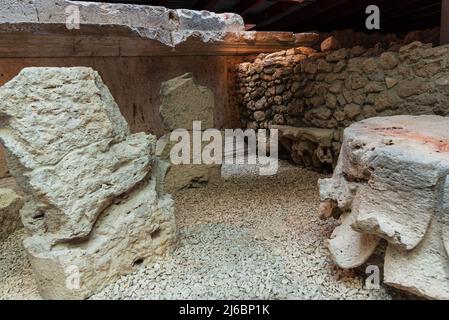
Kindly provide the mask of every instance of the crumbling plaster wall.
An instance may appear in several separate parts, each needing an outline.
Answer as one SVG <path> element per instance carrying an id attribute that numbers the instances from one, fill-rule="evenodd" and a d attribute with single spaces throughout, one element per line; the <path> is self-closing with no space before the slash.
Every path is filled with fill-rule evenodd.
<path id="1" fill-rule="evenodd" d="M 402 114 L 436 114 L 445 116 L 449 114 L 449 46 L 434 47 L 418 42 L 414 42 L 392 51 L 385 51 L 379 46 L 369 49 L 358 46 L 351 49 L 342 49 L 318 52 L 310 48 L 302 47 L 270 54 L 261 54 L 253 63 L 243 63 L 236 67 L 237 81 L 237 91 L 243 125 L 249 128 L 267 128 L 280 125 L 301 128 L 312 128 L 319 136 L 324 134 L 330 136 L 325 146 L 312 144 L 310 152 L 318 154 L 318 165 L 314 162 L 313 167 L 325 164 L 335 165 L 341 146 L 342 130 L 353 122 L 376 116 L 388 116 Z M 302 161 L 301 156 L 292 155 L 298 163 L 308 165 L 310 161 Z M 339 47 L 338 41 L 331 41 L 326 44 L 331 48 Z M 286 128 L 280 127 L 282 133 Z"/>

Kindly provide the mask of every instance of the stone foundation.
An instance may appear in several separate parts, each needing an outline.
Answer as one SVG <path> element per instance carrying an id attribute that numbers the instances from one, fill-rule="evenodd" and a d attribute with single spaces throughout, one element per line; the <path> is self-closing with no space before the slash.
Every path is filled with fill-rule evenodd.
<path id="1" fill-rule="evenodd" d="M 301 47 L 269 54 L 261 54 L 253 63 L 242 63 L 236 67 L 237 82 L 236 88 L 243 125 L 249 128 L 269 128 L 275 125 L 288 126 L 319 133 L 320 129 L 333 130 L 333 136 L 330 149 L 331 155 L 331 163 L 335 166 L 341 146 L 342 130 L 353 122 L 377 116 L 387 116 L 403 114 L 419 115 L 426 114 L 449 115 L 448 75 L 449 68 L 446 62 L 449 57 L 449 46 L 436 47 L 416 42 L 401 47 L 391 46 L 396 51 L 386 51 L 380 46 L 368 49 L 362 47 L 346 48 L 331 50 L 340 47 L 338 40 L 330 38 L 328 43 L 321 44 L 325 52 L 319 52 L 311 48 Z M 328 165 L 329 159 L 326 155 L 321 163 L 311 162 L 307 159 L 302 159 L 305 152 L 301 151 L 291 155 L 296 162 L 320 169 Z M 310 154 L 322 153 L 321 149 L 315 142 L 306 153 Z M 287 143 L 298 143 L 304 146 L 308 141 L 300 140 Z"/>

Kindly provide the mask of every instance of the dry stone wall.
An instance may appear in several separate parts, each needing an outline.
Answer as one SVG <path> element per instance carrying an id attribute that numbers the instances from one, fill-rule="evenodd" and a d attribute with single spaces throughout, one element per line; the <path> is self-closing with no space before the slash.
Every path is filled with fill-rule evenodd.
<path id="1" fill-rule="evenodd" d="M 353 122 L 376 116 L 435 114 L 445 116 L 449 114 L 449 66 L 449 46 L 434 47 L 417 41 L 401 47 L 392 47 L 390 51 L 386 51 L 380 46 L 368 49 L 360 46 L 330 50 L 340 45 L 337 39 L 330 38 L 320 46 L 326 51 L 317 51 L 305 46 L 270 54 L 261 54 L 251 63 L 241 63 L 236 68 L 236 87 L 243 126 L 250 128 L 269 128 L 273 126 L 288 126 L 280 127 L 281 139 L 297 163 L 311 167 L 319 168 L 335 166 L 341 145 L 342 130 Z M 318 136 L 331 136 L 324 145 L 310 142 L 309 138 L 300 136 L 295 141 L 282 134 L 289 127 L 308 128 L 309 137 L 315 131 Z"/>
<path id="2" fill-rule="evenodd" d="M 368 48 L 378 46 L 385 49 L 394 49 L 416 41 L 419 41 L 425 43 L 431 43 L 435 46 L 439 45 L 440 37 L 440 31 L 439 27 L 430 29 L 413 31 L 402 36 L 393 33 L 389 34 L 371 33 L 369 34 L 361 32 L 357 32 L 350 29 L 333 31 L 331 32 L 319 32 L 319 39 L 320 41 L 317 45 L 329 37 L 333 37 L 338 40 L 342 47 L 347 48 L 351 48 L 357 46 L 362 46 Z"/>

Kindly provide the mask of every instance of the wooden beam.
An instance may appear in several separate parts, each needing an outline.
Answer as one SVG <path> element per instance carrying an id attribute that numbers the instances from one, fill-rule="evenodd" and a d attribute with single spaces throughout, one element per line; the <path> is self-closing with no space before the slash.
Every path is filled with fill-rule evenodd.
<path id="1" fill-rule="evenodd" d="M 297 0 L 295 1 L 277 1 L 272 5 L 264 11 L 258 14 L 257 13 L 258 19 L 258 27 L 263 27 L 261 26 L 267 25 L 278 20 L 284 16 L 297 9 L 299 5 L 304 4 L 307 0 Z"/>
<path id="2" fill-rule="evenodd" d="M 396 2 L 391 2 L 391 0 L 360 0 L 357 2 L 350 1 L 332 9 L 340 13 L 338 16 L 330 14 L 324 11 L 319 14 L 319 19 L 312 17 L 303 20 L 299 23 L 291 27 L 290 30 L 298 32 L 313 30 L 330 31 L 349 28 L 359 31 L 367 31 L 365 27 L 365 18 L 366 20 L 365 8 L 370 4 L 379 6 L 381 14 L 381 28 L 380 32 L 385 32 L 387 24 L 390 27 L 395 24 L 398 29 L 404 26 L 399 24 L 398 20 L 405 17 L 412 21 L 410 15 L 421 12 L 427 11 L 428 8 L 438 6 L 438 11 L 440 5 L 439 1 L 432 0 L 425 3 L 421 0 L 409 0 L 405 2 L 400 1 Z M 411 24 L 405 21 L 407 27 Z M 423 22 L 421 21 L 415 21 L 416 24 Z M 409 31 L 415 30 L 412 27 Z"/>
<path id="3" fill-rule="evenodd" d="M 424 5 L 422 1 L 416 0 L 409 3 L 405 3 L 401 6 L 398 5 L 394 7 L 386 4 L 385 9 L 381 8 L 381 31 L 384 32 L 395 32 L 393 33 L 407 32 L 434 27 L 440 25 L 438 20 L 435 24 L 435 19 L 439 20 L 440 18 L 441 2 L 437 0 L 428 1 Z M 418 19 L 413 17 L 420 17 Z"/>
<path id="4" fill-rule="evenodd" d="M 236 13 L 240 14 L 242 16 L 244 15 L 265 1 L 263 0 L 245 0 L 243 1 L 239 1 L 238 4 L 233 7 L 230 11 Z"/>
<path id="5" fill-rule="evenodd" d="M 212 11 L 212 10 L 219 1 L 220 0 L 200 0 L 194 7 L 195 10 L 207 10 Z"/>
<path id="6" fill-rule="evenodd" d="M 440 43 L 441 45 L 449 43 L 449 0 L 442 0 L 441 13 L 440 34 Z"/>
<path id="7" fill-rule="evenodd" d="M 164 6 L 165 3 L 166 5 L 166 0 L 150 0 L 149 3 L 150 1 L 150 5 L 155 6 Z"/>
<path id="8" fill-rule="evenodd" d="M 306 6 L 299 6 L 290 13 L 280 19 L 269 24 L 265 25 L 258 30 L 286 30 L 290 26 L 299 24 L 303 20 L 315 17 L 319 14 L 332 9 L 350 0 L 319 0 L 307 4 Z"/>

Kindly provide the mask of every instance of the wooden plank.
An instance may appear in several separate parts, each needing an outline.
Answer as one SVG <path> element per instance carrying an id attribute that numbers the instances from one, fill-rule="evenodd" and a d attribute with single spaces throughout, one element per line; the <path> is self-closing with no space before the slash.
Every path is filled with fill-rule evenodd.
<path id="1" fill-rule="evenodd" d="M 207 56 L 212 56 L 216 55 L 227 56 L 243 55 L 277 51 L 294 47 L 295 43 L 295 35 L 290 32 L 265 32 L 249 33 L 244 35 L 237 33 L 230 33 L 221 40 L 212 42 L 203 42 L 200 38 L 192 37 L 176 46 L 175 48 L 165 45 L 158 41 L 135 36 L 102 36 L 98 34 L 88 34 L 84 35 L 80 33 L 68 34 L 26 34 L 22 32 L 16 33 L 2 33 L 0 39 L 0 57 L 113 57 L 124 56 L 128 57 L 151 56 L 186 56 L 190 55 Z"/>
<path id="2" fill-rule="evenodd" d="M 440 43 L 441 45 L 449 43 L 449 0 L 442 0 L 441 13 L 441 17 L 440 38 Z"/>
<path id="3" fill-rule="evenodd" d="M 286 30 L 289 26 L 294 25 L 301 23 L 301 21 L 315 17 L 325 11 L 328 11 L 339 6 L 350 0 L 316 0 L 311 2 L 304 6 L 300 6 L 292 12 L 284 16 L 280 19 L 272 23 L 266 25 L 261 28 L 261 30 Z"/>
<path id="4" fill-rule="evenodd" d="M 72 36 L 50 35 L 40 35 L 38 36 L 30 34 L 18 33 L 20 34 L 1 34 L 0 39 L 0 57 L 56 57 L 73 56 L 75 55 L 74 46 L 74 39 Z"/>
<path id="5" fill-rule="evenodd" d="M 263 0 L 246 0 L 242 1 L 239 1 L 238 4 L 233 7 L 230 11 L 233 12 L 240 14 L 242 16 L 249 12 L 250 11 L 255 8 L 263 2 L 265 1 Z"/>
<path id="6" fill-rule="evenodd" d="M 199 0 L 197 4 L 194 7 L 195 10 L 206 10 L 213 11 L 214 6 L 217 4 L 219 0 Z"/>
<path id="7" fill-rule="evenodd" d="M 193 72 L 198 83 L 211 89 L 215 96 L 215 123 L 217 128 L 223 127 L 230 128 L 239 127 L 238 109 L 231 94 L 234 84 L 227 78 L 231 76 L 226 72 L 240 62 L 246 61 L 247 57 L 229 57 L 211 56 L 207 57 L 187 56 L 181 58 L 177 57 L 82 57 L 48 58 L 0 58 L 0 86 L 15 76 L 25 67 L 56 67 L 87 66 L 97 70 L 112 94 L 129 125 L 132 132 L 149 132 L 160 136 L 165 132 L 159 115 L 160 97 L 160 88 L 162 82 L 189 72 Z"/>
<path id="8" fill-rule="evenodd" d="M 74 36 L 74 56 L 100 56 L 107 57 L 120 56 L 120 41 L 118 37 L 114 37 L 108 36 L 109 37 L 91 36 Z"/>

